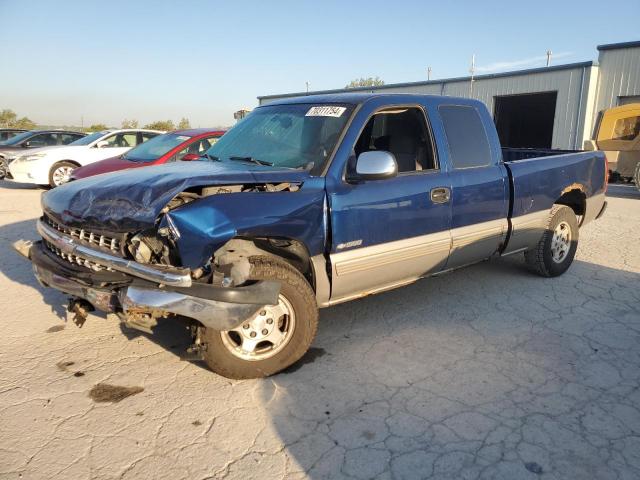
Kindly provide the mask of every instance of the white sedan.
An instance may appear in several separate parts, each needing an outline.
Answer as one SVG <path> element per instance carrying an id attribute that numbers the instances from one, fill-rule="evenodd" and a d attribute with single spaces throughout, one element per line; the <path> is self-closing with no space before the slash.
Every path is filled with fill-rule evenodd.
<path id="1" fill-rule="evenodd" d="M 28 151 L 12 160 L 9 165 L 10 178 L 17 182 L 51 186 L 55 187 L 67 182 L 74 169 L 108 158 L 119 156 L 134 147 L 164 132 L 152 130 L 136 129 L 121 129 L 119 130 L 107 130 L 96 132 L 65 146 L 36 148 Z"/>

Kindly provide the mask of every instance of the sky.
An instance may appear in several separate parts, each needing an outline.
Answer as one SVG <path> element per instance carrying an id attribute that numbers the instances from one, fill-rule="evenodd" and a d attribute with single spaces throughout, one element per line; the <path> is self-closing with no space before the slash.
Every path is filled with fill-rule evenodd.
<path id="1" fill-rule="evenodd" d="M 309 81 L 311 90 L 342 88 L 354 78 L 378 76 L 388 84 L 426 80 L 429 65 L 434 79 L 468 75 L 471 57 L 475 53 L 477 74 L 544 66 L 548 49 L 553 50 L 552 64 L 597 60 L 597 44 L 639 40 L 640 0 L 625 1 L 622 15 L 617 3 L 607 12 L 603 1 L 453 1 L 367 0 L 281 1 L 121 0 L 99 1 L 59 0 L 0 0 L 0 110 L 8 108 L 43 125 L 89 125 L 96 122 L 118 127 L 123 119 L 137 119 L 141 125 L 157 120 L 188 118 L 195 127 L 233 125 L 233 111 L 257 106 L 256 96 L 304 91 Z"/>

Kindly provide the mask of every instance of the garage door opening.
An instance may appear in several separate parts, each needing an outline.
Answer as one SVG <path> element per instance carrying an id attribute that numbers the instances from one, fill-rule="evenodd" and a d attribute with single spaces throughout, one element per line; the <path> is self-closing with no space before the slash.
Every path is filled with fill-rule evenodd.
<path id="1" fill-rule="evenodd" d="M 557 95 L 557 91 L 541 93 L 504 96 L 496 96 L 494 118 L 502 146 L 516 148 L 551 148 Z"/>

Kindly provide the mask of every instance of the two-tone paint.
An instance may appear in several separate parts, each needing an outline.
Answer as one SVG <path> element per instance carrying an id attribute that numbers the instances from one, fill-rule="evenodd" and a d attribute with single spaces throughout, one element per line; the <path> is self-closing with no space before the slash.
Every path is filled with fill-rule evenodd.
<path id="1" fill-rule="evenodd" d="M 51 191 L 42 196 L 44 211 L 64 224 L 123 233 L 172 226 L 180 233 L 175 240 L 182 266 L 194 269 L 204 264 L 216 250 L 232 239 L 273 238 L 295 240 L 306 248 L 313 272 L 318 305 L 325 306 L 400 285 L 501 254 L 515 253 L 536 245 L 554 203 L 566 201 L 574 208 L 584 224 L 596 217 L 603 209 L 606 181 L 604 156 L 599 152 L 565 154 L 505 163 L 494 124 L 484 104 L 474 100 L 439 96 L 350 94 L 300 97 L 279 101 L 283 104 L 351 104 L 355 106 L 324 171 L 318 177 L 301 170 L 276 169 L 256 165 L 204 162 L 168 165 L 92 178 Z M 354 157 L 354 146 L 368 120 L 379 110 L 391 107 L 416 107 L 423 111 L 436 154 L 436 169 L 403 173 L 383 180 L 348 182 L 347 169 Z M 437 109 L 443 105 L 458 105 L 475 109 L 481 117 L 491 151 L 489 165 L 456 170 L 452 165 L 445 129 Z M 245 185 L 286 182 L 300 186 L 293 191 L 223 193 L 204 197 L 168 212 L 165 205 L 180 192 L 196 187 L 241 184 Z M 434 192 L 448 192 L 443 201 L 435 201 Z"/>

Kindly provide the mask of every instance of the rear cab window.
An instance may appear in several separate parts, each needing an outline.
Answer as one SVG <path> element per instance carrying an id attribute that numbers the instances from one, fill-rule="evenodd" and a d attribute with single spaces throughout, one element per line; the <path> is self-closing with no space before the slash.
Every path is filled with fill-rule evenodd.
<path id="1" fill-rule="evenodd" d="M 491 150 L 488 138 L 482 120 L 478 111 L 475 107 L 464 105 L 443 105 L 438 108 L 439 114 L 442 120 L 449 149 L 451 164 L 454 169 L 460 169 L 487 166 L 492 165 Z"/>

